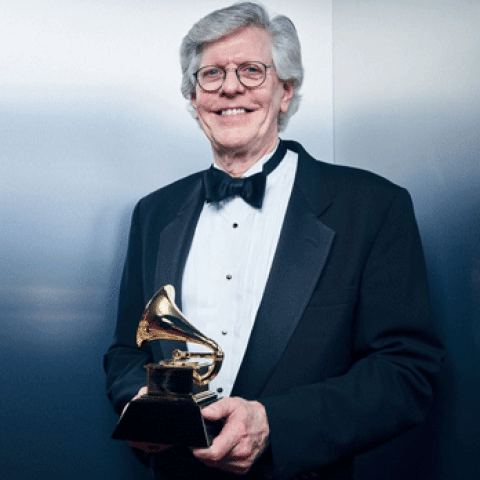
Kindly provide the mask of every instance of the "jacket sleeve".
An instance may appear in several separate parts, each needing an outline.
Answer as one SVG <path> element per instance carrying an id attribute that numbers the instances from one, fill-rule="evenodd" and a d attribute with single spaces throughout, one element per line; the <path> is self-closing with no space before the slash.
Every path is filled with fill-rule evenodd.
<path id="1" fill-rule="evenodd" d="M 260 399 L 266 408 L 270 429 L 270 443 L 274 466 L 275 478 L 284 479 L 304 471 L 316 470 L 374 447 L 398 435 L 422 421 L 425 417 L 432 399 L 432 385 L 441 363 L 443 350 L 434 332 L 430 317 L 427 279 L 422 248 L 410 198 L 402 188 L 393 199 L 378 229 L 363 265 L 358 292 L 351 325 L 353 333 L 352 352 L 344 352 L 352 357 L 352 362 L 345 373 L 319 382 L 295 388 L 280 394 Z"/>
<path id="2" fill-rule="evenodd" d="M 106 382 L 107 394 L 116 411 L 119 415 L 125 406 L 137 393 L 140 388 L 146 385 L 146 372 L 143 365 L 152 362 L 152 355 L 148 345 L 139 350 L 136 345 L 136 331 L 145 306 L 143 263 L 143 243 L 140 225 L 140 204 L 137 204 L 133 214 L 127 253 L 120 290 L 117 324 L 113 342 L 104 357 L 104 367 L 106 374 Z"/>

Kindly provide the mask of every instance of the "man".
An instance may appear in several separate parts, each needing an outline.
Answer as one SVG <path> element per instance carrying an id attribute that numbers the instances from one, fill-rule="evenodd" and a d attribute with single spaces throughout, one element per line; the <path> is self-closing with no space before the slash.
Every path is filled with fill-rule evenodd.
<path id="1" fill-rule="evenodd" d="M 214 12 L 196 23 L 182 43 L 183 93 L 191 102 L 195 116 L 212 145 L 215 166 L 174 183 L 142 199 L 135 209 L 122 285 L 115 339 L 105 357 L 108 394 L 118 413 L 134 397 L 145 393 L 145 364 L 170 357 L 176 342 L 153 342 L 140 351 L 135 345 L 135 332 L 145 304 L 162 285 L 173 284 L 183 312 L 200 331 L 219 342 L 225 352 L 225 364 L 212 386 L 226 397 L 203 410 L 205 419 L 226 421 L 222 430 L 209 449 L 192 449 L 139 443 L 132 446 L 149 454 L 156 478 L 246 478 L 339 478 L 352 479 L 353 456 L 388 440 L 423 420 L 431 400 L 433 381 L 443 353 L 430 324 L 427 284 L 422 249 L 408 192 L 369 172 L 315 162 L 298 143 L 279 141 L 278 133 L 298 107 L 298 93 L 303 77 L 299 42 L 293 25 L 285 16 L 271 20 L 259 5 L 244 3 Z M 251 178 L 246 184 L 239 177 Z"/>

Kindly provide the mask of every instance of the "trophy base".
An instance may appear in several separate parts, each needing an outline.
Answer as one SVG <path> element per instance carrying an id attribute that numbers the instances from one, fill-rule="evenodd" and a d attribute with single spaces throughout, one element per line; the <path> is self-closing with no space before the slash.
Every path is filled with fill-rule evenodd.
<path id="1" fill-rule="evenodd" d="M 154 443 L 170 445 L 180 445 L 196 447 L 209 447 L 214 437 L 218 435 L 223 425 L 222 422 L 209 422 L 203 419 L 200 409 L 217 400 L 216 394 L 204 392 L 198 395 L 146 395 L 130 402 L 120 418 L 112 435 L 113 439 L 137 442 Z"/>

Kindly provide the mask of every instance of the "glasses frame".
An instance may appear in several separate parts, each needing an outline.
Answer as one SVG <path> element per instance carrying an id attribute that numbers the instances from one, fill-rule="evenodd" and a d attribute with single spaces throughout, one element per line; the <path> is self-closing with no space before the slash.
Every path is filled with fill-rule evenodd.
<path id="1" fill-rule="evenodd" d="M 274 67 L 274 65 L 268 65 L 262 62 L 258 61 L 249 61 L 241 64 L 235 68 L 232 67 L 227 69 L 217 65 L 207 65 L 202 67 L 196 71 L 193 75 L 197 84 L 201 87 L 200 88 L 206 92 L 211 93 L 219 91 L 223 87 L 226 77 L 228 70 L 234 70 L 236 74 L 238 81 L 246 88 L 252 89 L 257 88 L 264 84 L 267 77 L 268 69 Z M 239 74 L 239 70 L 243 67 L 252 64 L 260 64 L 265 68 L 265 72 L 263 80 L 258 85 L 252 86 L 248 86 L 243 83 L 241 79 Z M 202 70 L 207 69 L 213 67 L 217 68 L 223 72 L 223 76 L 221 85 L 217 88 L 211 90 L 206 88 L 200 83 L 198 79 L 198 75 Z"/>

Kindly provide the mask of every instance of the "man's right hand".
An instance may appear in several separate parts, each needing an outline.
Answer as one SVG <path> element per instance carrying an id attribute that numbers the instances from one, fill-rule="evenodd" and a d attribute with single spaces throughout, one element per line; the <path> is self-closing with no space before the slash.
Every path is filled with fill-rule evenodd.
<path id="1" fill-rule="evenodd" d="M 129 441 L 128 443 L 134 448 L 139 449 L 145 452 L 150 453 L 159 453 L 168 449 L 172 447 L 172 445 L 158 444 L 143 442 L 135 442 Z M 147 394 L 147 387 L 142 387 L 138 392 L 136 396 L 131 401 L 138 399 L 142 396 Z M 123 413 L 128 406 L 127 404 L 124 409 Z"/>

